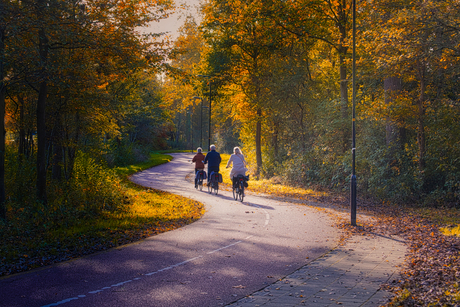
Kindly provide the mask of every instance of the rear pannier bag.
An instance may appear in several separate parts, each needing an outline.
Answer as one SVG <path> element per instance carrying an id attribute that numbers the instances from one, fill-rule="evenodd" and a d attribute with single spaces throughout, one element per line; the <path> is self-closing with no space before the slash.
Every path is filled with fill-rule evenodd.
<path id="1" fill-rule="evenodd" d="M 201 176 L 201 179 L 205 179 L 207 176 L 206 175 L 206 171 L 202 170 L 204 171 L 200 171 L 198 175 Z"/>
<path id="2" fill-rule="evenodd" d="M 215 176 L 214 177 L 210 179 L 213 180 L 215 178 L 217 179 L 217 182 L 221 183 L 223 182 L 222 175 L 223 174 L 213 172 L 211 175 L 211 176 Z"/>

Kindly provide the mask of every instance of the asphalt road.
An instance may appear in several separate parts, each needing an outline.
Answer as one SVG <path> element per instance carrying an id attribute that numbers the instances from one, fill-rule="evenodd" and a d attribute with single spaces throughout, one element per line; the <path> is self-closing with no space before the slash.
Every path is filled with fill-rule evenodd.
<path id="1" fill-rule="evenodd" d="M 104 252 L 26 273 L 14 275 L 0 280 L 0 306 L 16 307 L 53 306 L 69 307 L 74 306 L 188 306 L 221 306 L 235 301 L 269 285 L 329 251 L 337 245 L 338 235 L 327 214 L 310 207 L 285 203 L 254 195 L 246 195 L 243 203 L 233 200 L 231 192 L 219 191 L 219 195 L 210 195 L 205 188 L 202 192 L 195 190 L 192 183 L 185 178 L 194 169 L 190 162 L 192 154 L 173 154 L 174 158 L 171 162 L 134 175 L 131 180 L 141 185 L 171 192 L 197 200 L 205 204 L 206 212 L 202 219 L 185 227 L 149 238 L 134 244 L 127 245 Z"/>

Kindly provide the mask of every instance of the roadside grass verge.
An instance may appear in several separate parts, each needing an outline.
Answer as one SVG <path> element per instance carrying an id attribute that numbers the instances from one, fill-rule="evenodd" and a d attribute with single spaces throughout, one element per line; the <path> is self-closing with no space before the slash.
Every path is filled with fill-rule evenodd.
<path id="1" fill-rule="evenodd" d="M 172 156 L 157 154 L 152 154 L 148 162 L 115 169 L 117 179 L 104 170 L 93 167 L 94 172 L 99 172 L 97 176 L 93 176 L 88 179 L 80 179 L 79 191 L 67 192 L 61 187 L 51 187 L 51 200 L 47 206 L 36 203 L 11 203 L 8 208 L 8 223 L 0 225 L 0 277 L 67 260 L 140 240 L 147 237 L 177 228 L 190 223 L 200 218 L 204 212 L 202 204 L 179 196 L 138 186 L 128 180 L 130 174 L 170 161 Z M 96 213 L 85 210 L 95 202 L 94 194 L 100 194 L 103 188 L 112 190 L 117 203 L 108 203 L 103 200 L 102 208 Z M 94 182 L 96 179 L 103 182 Z"/>
<path id="2" fill-rule="evenodd" d="M 172 156 L 166 154 L 160 153 L 151 153 L 150 156 L 149 160 L 142 163 L 120 167 L 116 167 L 115 169 L 116 173 L 126 179 L 128 176 L 140 171 L 142 171 L 155 166 L 169 162 L 172 160 Z"/>

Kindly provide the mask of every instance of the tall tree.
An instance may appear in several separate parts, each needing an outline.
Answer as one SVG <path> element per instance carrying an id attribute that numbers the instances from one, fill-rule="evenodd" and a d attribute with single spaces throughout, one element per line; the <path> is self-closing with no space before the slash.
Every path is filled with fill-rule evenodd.
<path id="1" fill-rule="evenodd" d="M 40 76 L 39 90 L 37 102 L 37 184 L 37 193 L 38 199 L 44 203 L 47 203 L 46 188 L 46 105 L 48 86 L 48 65 L 49 43 L 48 34 L 44 23 L 49 22 L 49 17 L 48 9 L 49 3 L 45 0 L 37 0 L 36 15 L 38 20 L 40 20 L 38 27 L 38 41 Z"/>
<path id="2" fill-rule="evenodd" d="M 334 49 L 337 57 L 340 83 L 340 106 L 343 123 L 349 118 L 349 96 L 348 89 L 349 71 L 347 68 L 349 61 L 347 61 L 349 57 L 352 0 L 327 0 L 323 1 L 311 0 L 303 0 L 301 1 L 270 1 L 264 5 L 264 14 L 275 21 L 280 28 L 306 40 L 310 40 L 325 43 Z M 341 130 L 342 136 L 342 151 L 349 149 L 350 133 L 349 125 L 344 125 Z"/>
<path id="3" fill-rule="evenodd" d="M 433 102 L 438 99 L 442 90 L 442 79 L 452 71 L 452 67 L 449 63 L 453 63 L 457 61 L 451 52 L 458 46 L 458 33 L 454 28 L 443 25 L 442 18 L 451 8 L 446 1 L 417 1 L 413 2 L 399 1 L 389 3 L 382 2 L 372 2 L 374 11 L 373 17 L 380 16 L 380 22 L 371 21 L 378 26 L 373 28 L 374 48 L 372 53 L 379 68 L 384 70 L 387 75 L 396 75 L 407 82 L 406 91 L 400 93 L 408 94 L 416 108 L 408 106 L 417 122 L 416 126 L 418 150 L 418 162 L 420 170 L 424 169 L 425 163 L 426 141 L 425 120 L 427 107 Z M 405 103 L 407 99 L 396 99 L 393 103 Z"/>
<path id="4" fill-rule="evenodd" d="M 35 100 L 36 128 L 32 120 L 28 129 L 31 133 L 37 130 L 37 173 L 36 184 L 37 196 L 43 203 L 47 203 L 46 185 L 48 166 L 53 165 L 53 178 L 59 178 L 62 162 L 70 163 L 62 153 L 71 147 L 74 153 L 83 129 L 90 130 L 87 125 L 81 125 L 82 121 L 89 123 L 96 117 L 92 111 L 96 108 L 105 109 L 106 114 L 111 114 L 107 107 L 108 87 L 111 82 L 121 80 L 134 71 L 148 66 L 157 67 L 164 57 L 163 46 L 157 35 L 140 35 L 136 30 L 152 21 L 167 17 L 172 8 L 172 1 L 166 0 L 107 1 L 109 2 L 72 0 L 60 1 L 38 0 L 34 1 L 1 1 L 0 27 L 2 36 L 1 64 L 8 63 L 8 95 L 7 100 L 18 105 L 18 130 L 22 153 L 25 146 L 24 110 L 29 110 L 31 101 Z M 10 28 L 21 35 L 9 35 L 5 27 L 10 21 L 6 12 L 15 7 L 17 12 L 14 19 L 16 26 Z M 2 75 L 2 94 L 4 94 L 5 80 Z M 28 85 L 35 93 L 23 89 Z"/>
<path id="5" fill-rule="evenodd" d="M 263 3 L 258 1 L 249 2 L 239 1 L 224 1 L 216 0 L 211 2 L 206 6 L 204 24 L 206 36 L 213 49 L 213 53 L 209 55 L 209 60 L 230 61 L 227 65 L 219 67 L 227 70 L 218 72 L 224 77 L 230 76 L 230 82 L 238 86 L 244 94 L 249 110 L 246 110 L 247 114 L 252 114 L 252 119 L 255 143 L 256 169 L 256 177 L 260 174 L 263 165 L 262 156 L 262 125 L 264 117 L 264 73 L 264 61 L 269 60 L 270 52 L 276 44 L 274 40 L 278 37 L 277 33 L 272 32 L 274 25 L 270 20 L 265 18 L 262 14 Z"/>
<path id="6" fill-rule="evenodd" d="M 15 5 L 9 1 L 5 0 L 0 0 L 0 75 L 0 219 L 6 220 L 6 208 L 5 203 L 6 199 L 5 178 L 5 143 L 6 139 L 5 122 L 5 116 L 6 104 L 5 95 L 6 91 L 7 63 L 7 40 L 8 36 L 13 35 L 11 30 L 15 28 L 14 22 L 15 20 Z"/>

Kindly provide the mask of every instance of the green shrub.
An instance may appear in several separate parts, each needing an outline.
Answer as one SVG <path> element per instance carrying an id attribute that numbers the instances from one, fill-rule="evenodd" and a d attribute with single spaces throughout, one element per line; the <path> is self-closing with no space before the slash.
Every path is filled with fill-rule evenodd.
<path id="1" fill-rule="evenodd" d="M 94 216 L 102 214 L 105 211 L 113 211 L 118 209 L 119 204 L 123 203 L 122 199 L 123 191 L 123 186 L 115 171 L 104 167 L 96 162 L 92 157 L 82 152 L 78 152 L 75 160 L 72 177 L 69 184 L 72 202 L 74 201 L 77 211 Z"/>

